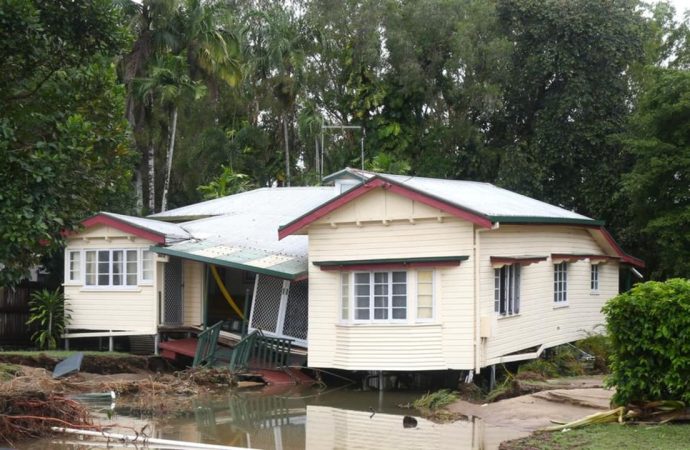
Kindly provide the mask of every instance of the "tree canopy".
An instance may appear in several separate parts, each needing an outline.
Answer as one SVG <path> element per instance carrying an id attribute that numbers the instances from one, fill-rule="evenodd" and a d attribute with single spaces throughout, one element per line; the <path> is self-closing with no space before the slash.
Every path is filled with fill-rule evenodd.
<path id="1" fill-rule="evenodd" d="M 320 175 L 351 166 L 415 175 L 488 181 L 604 221 L 628 251 L 647 260 L 651 277 L 690 276 L 688 190 L 687 98 L 690 94 L 688 26 L 666 2 L 649 4 L 636 0 L 301 0 L 288 3 L 276 0 L 118 0 L 0 1 L 0 101 L 0 175 L 6 180 L 0 203 L 6 221 L 0 224 L 0 283 L 14 281 L 42 256 L 59 249 L 60 231 L 72 229 L 82 217 L 99 210 L 144 214 L 258 186 L 318 184 Z M 362 137 L 365 157 L 359 156 Z"/>

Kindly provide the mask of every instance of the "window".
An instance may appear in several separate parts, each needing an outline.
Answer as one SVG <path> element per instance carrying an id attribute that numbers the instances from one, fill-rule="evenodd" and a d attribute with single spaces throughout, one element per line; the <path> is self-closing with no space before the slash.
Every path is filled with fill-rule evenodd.
<path id="1" fill-rule="evenodd" d="M 563 304 L 567 302 L 567 262 L 562 262 L 559 264 L 554 264 L 554 302 L 556 303 Z"/>
<path id="2" fill-rule="evenodd" d="M 518 314 L 520 310 L 520 265 L 512 264 L 495 269 L 495 286 L 494 290 L 495 294 L 495 312 L 499 313 L 504 316 L 508 316 Z"/>
<path id="3" fill-rule="evenodd" d="M 341 320 L 345 321 L 349 320 L 349 310 L 350 294 L 349 296 L 350 288 L 350 272 L 342 272 L 341 275 Z"/>
<path id="4" fill-rule="evenodd" d="M 359 272 L 354 274 L 354 320 L 359 321 L 370 321 L 403 320 L 407 318 L 407 272 Z"/>
<path id="5" fill-rule="evenodd" d="M 82 256 L 81 251 L 70 251 L 68 257 L 68 281 L 81 281 L 82 263 Z"/>
<path id="6" fill-rule="evenodd" d="M 138 254 L 138 250 L 89 250 L 85 252 L 86 269 L 85 274 L 85 284 L 88 286 L 137 286 Z"/>
<path id="7" fill-rule="evenodd" d="M 432 320 L 434 316 L 433 277 L 433 271 L 419 271 L 417 274 L 417 319 L 421 321 L 426 320 Z"/>
<path id="8" fill-rule="evenodd" d="M 154 265 L 153 258 L 153 252 L 146 250 L 142 250 L 142 265 L 141 282 L 153 282 L 153 269 Z"/>
<path id="9" fill-rule="evenodd" d="M 591 291 L 594 292 L 598 292 L 599 288 L 599 266 L 596 264 L 592 264 L 591 267 L 591 279 L 590 283 Z"/>

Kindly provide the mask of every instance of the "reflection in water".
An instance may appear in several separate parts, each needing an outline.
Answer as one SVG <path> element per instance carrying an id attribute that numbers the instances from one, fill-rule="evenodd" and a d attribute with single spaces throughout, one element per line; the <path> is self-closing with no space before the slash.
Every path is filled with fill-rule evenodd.
<path id="1" fill-rule="evenodd" d="M 286 391 L 257 391 L 225 396 L 216 396 L 196 399 L 193 411 L 183 417 L 158 417 L 152 420 L 123 415 L 121 410 L 113 421 L 138 430 L 147 424 L 150 437 L 271 450 L 307 449 L 311 450 L 356 448 L 361 449 L 418 449 L 423 448 L 467 450 L 496 449 L 502 440 L 521 436 L 526 433 L 491 428 L 478 419 L 440 425 L 418 417 L 416 428 L 403 428 L 403 417 L 414 412 L 395 406 L 418 397 L 420 393 L 372 392 L 341 390 L 320 393 L 316 390 L 292 387 Z M 31 449 L 45 448 L 81 450 L 94 447 L 87 445 L 76 445 L 72 443 L 53 441 L 36 443 Z"/>

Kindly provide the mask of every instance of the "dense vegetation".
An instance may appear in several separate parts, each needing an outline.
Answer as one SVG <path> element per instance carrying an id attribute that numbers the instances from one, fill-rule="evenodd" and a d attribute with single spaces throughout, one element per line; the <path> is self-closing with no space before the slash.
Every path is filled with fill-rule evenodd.
<path id="1" fill-rule="evenodd" d="M 0 209 L 0 284 L 14 282 L 28 267 L 59 248 L 62 230 L 73 228 L 80 219 L 100 209 L 143 214 L 257 186 L 316 184 L 321 174 L 360 164 L 360 138 L 364 136 L 365 166 L 379 171 L 488 181 L 603 220 L 628 251 L 649 261 L 649 274 L 656 279 L 689 275 L 690 177 L 690 52 L 687 23 L 679 22 L 668 3 L 648 5 L 637 0 L 337 0 L 143 0 L 0 0 Z M 360 126 L 364 129 L 328 129 L 321 142 L 322 124 Z"/>
<path id="2" fill-rule="evenodd" d="M 612 299 L 604 308 L 611 345 L 610 366 L 611 374 L 607 382 L 617 388 L 612 401 L 620 406 L 631 403 L 664 400 L 681 400 L 687 405 L 690 401 L 690 354 L 689 350 L 690 318 L 690 281 L 681 279 L 671 279 L 665 282 L 649 282 L 636 285 L 633 289 Z"/>

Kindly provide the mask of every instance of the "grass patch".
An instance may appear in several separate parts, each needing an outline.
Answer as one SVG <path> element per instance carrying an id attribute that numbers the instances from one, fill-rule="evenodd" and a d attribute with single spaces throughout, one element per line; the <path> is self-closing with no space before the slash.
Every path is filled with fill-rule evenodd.
<path id="1" fill-rule="evenodd" d="M 413 406 L 417 409 L 424 410 L 435 411 L 452 403 L 458 399 L 458 395 L 454 392 L 448 389 L 442 389 L 432 393 L 428 393 L 413 402 Z"/>
<path id="2" fill-rule="evenodd" d="M 649 450 L 686 450 L 690 441 L 690 425 L 686 424 L 648 425 L 633 425 L 608 424 L 604 425 L 594 425 L 581 429 L 564 432 L 538 432 L 528 437 L 502 443 L 500 447 L 501 450 L 562 450 L 576 448 L 580 450 L 642 449 Z"/>
<path id="3" fill-rule="evenodd" d="M 0 381 L 7 381 L 19 375 L 21 375 L 22 371 L 21 367 L 17 365 L 13 364 L 0 363 Z"/>

